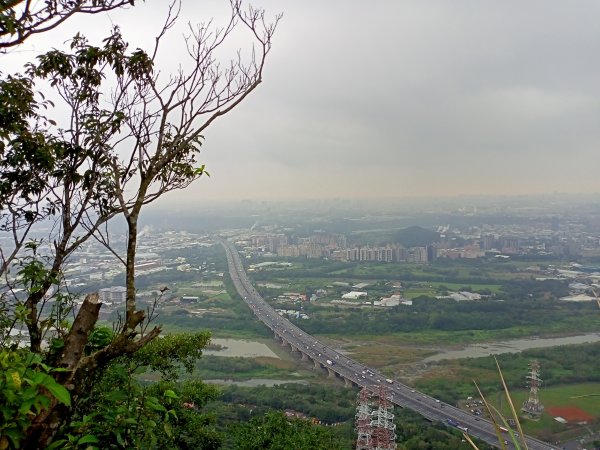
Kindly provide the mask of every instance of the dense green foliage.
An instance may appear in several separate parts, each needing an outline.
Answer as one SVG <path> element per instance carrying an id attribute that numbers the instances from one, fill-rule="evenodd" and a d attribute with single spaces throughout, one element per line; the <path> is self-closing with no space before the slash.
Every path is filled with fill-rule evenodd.
<path id="1" fill-rule="evenodd" d="M 53 378 L 52 373 L 58 371 L 43 363 L 40 355 L 21 349 L 16 350 L 2 349 L 0 353 L 0 449 L 13 448 L 19 448 L 27 430 L 31 424 L 34 417 L 53 402 L 59 402 L 65 405 L 71 405 L 71 398 L 67 390 Z"/>
<path id="2" fill-rule="evenodd" d="M 264 387 L 249 388 L 232 385 L 224 389 L 220 401 L 228 403 L 250 405 L 257 409 L 259 413 L 272 409 L 280 410 L 289 409 L 303 413 L 307 416 L 330 424 L 349 420 L 354 417 L 357 391 L 336 385 L 310 385 L 289 383 L 268 388 Z"/>
<path id="3" fill-rule="evenodd" d="M 291 268 L 269 271 L 254 272 L 252 276 L 257 282 L 259 291 L 269 300 L 288 290 L 310 294 L 319 289 L 327 288 L 327 296 L 314 303 L 304 304 L 277 303 L 279 307 L 290 309 L 303 309 L 312 319 L 296 322 L 309 333 L 347 335 L 384 335 L 392 333 L 423 332 L 438 330 L 443 332 L 481 330 L 526 330 L 516 334 L 538 334 L 567 331 L 575 327 L 579 330 L 593 330 L 600 326 L 598 316 L 586 313 L 594 309 L 593 304 L 576 304 L 558 301 L 559 298 L 568 294 L 567 282 L 556 280 L 537 281 L 521 275 L 518 266 L 493 260 L 471 261 L 440 261 L 427 266 L 377 263 L 365 264 L 311 260 L 295 261 Z M 346 281 L 349 285 L 360 282 L 368 282 L 369 301 L 393 294 L 394 290 L 386 280 L 402 280 L 404 290 L 423 294 L 414 297 L 412 306 L 401 305 L 393 308 L 369 308 L 330 304 L 331 299 L 338 299 L 350 288 L 330 283 L 334 281 Z M 476 291 L 488 297 L 480 301 L 460 302 L 444 299 L 437 300 L 433 295 L 445 295 L 450 289 L 442 283 L 450 285 L 456 290 Z M 266 287 L 262 285 L 269 282 L 283 287 Z"/>
<path id="4" fill-rule="evenodd" d="M 512 264 L 489 259 L 453 261 L 454 260 L 439 260 L 427 265 L 407 263 L 359 262 L 332 261 L 315 259 L 280 258 L 271 259 L 293 262 L 293 267 L 272 271 L 262 271 L 253 273 L 252 277 L 258 281 L 269 281 L 277 278 L 290 279 L 316 278 L 329 279 L 348 279 L 354 282 L 362 281 L 399 279 L 404 282 L 423 281 L 466 284 L 473 283 L 495 283 L 499 281 L 514 278 L 514 273 L 518 273 L 517 267 Z M 250 263 L 261 262 L 260 258 L 254 258 Z"/>
<path id="5" fill-rule="evenodd" d="M 261 427 L 264 422 L 265 414 L 270 418 L 269 409 L 286 409 L 304 413 L 307 417 L 322 420 L 327 416 L 344 422 L 325 428 L 321 437 L 322 442 L 329 443 L 334 438 L 339 447 L 323 447 L 350 449 L 355 447 L 354 417 L 357 393 L 353 390 L 333 385 L 302 385 L 288 384 L 272 387 L 242 388 L 234 386 L 224 388 L 223 396 L 217 402 L 213 402 L 207 406 L 207 410 L 214 410 L 220 423 L 229 430 L 233 427 L 232 435 L 237 435 L 238 430 L 249 430 L 247 422 L 241 429 L 237 423 L 247 421 Z M 404 450 L 437 449 L 471 449 L 462 439 L 461 434 L 441 424 L 433 424 L 417 414 L 405 409 L 395 408 L 398 448 Z M 237 447 L 237 441 L 226 439 L 223 448 L 260 448 L 258 447 Z M 303 439 L 307 439 L 316 434 L 314 429 Z M 268 432 L 262 438 L 269 439 L 271 430 L 267 427 Z M 250 439 L 247 445 L 258 442 Z M 486 445 L 481 445 L 479 449 L 488 449 Z M 259 441 L 264 445 L 272 441 Z M 281 429 L 291 429 L 283 425 Z M 334 417 L 336 408 L 338 417 Z M 252 420 L 256 415 L 260 418 Z"/>
<path id="6" fill-rule="evenodd" d="M 409 410 L 396 408 L 396 430 L 398 446 L 398 450 L 424 450 L 428 449 L 443 450 L 471 450 L 472 448 L 462 437 L 461 433 L 439 423 L 430 423 L 417 414 Z M 484 444 L 478 443 L 479 450 L 491 448 Z"/>
<path id="7" fill-rule="evenodd" d="M 523 386 L 523 372 L 526 372 L 529 362 L 533 359 L 539 360 L 542 371 L 542 377 L 544 386 L 586 382 L 600 382 L 600 343 L 591 343 L 589 344 L 562 346 L 527 350 L 517 354 L 503 354 L 497 356 L 505 377 L 511 387 L 518 388 Z M 495 364 L 492 358 L 468 359 L 464 364 L 468 367 L 481 368 L 485 370 L 494 370 Z"/>
<path id="8" fill-rule="evenodd" d="M 250 332 L 253 336 L 271 337 L 269 330 L 262 323 L 255 319 L 251 311 L 243 301 L 238 296 L 232 283 L 228 273 L 226 273 L 222 279 L 225 288 L 232 298 L 227 300 L 219 300 L 217 307 L 208 314 L 202 316 L 191 314 L 185 310 L 181 309 L 173 312 L 162 312 L 160 318 L 161 322 L 166 325 L 175 325 L 182 328 L 197 329 L 225 330 L 243 332 Z"/>
<path id="9" fill-rule="evenodd" d="M 256 417 L 261 417 L 270 412 L 286 410 L 299 414 L 304 414 L 307 419 L 323 423 L 331 426 L 321 427 L 324 442 L 330 442 L 331 436 L 343 449 L 349 449 L 353 447 L 356 391 L 337 385 L 303 384 L 290 384 L 271 387 L 260 386 L 251 388 L 232 385 L 223 388 L 223 394 L 218 400 L 207 405 L 206 410 L 215 414 L 219 428 L 228 436 L 232 434 L 231 428 L 236 428 L 240 422 L 247 422 Z M 224 444 L 224 449 L 238 449 L 230 439 L 226 438 Z"/>
<path id="10" fill-rule="evenodd" d="M 253 336 L 269 337 L 271 333 L 258 320 L 254 319 L 250 311 L 246 310 L 235 311 L 229 310 L 200 317 L 189 313 L 182 309 L 172 313 L 165 313 L 161 314 L 161 323 L 168 325 L 174 325 L 178 327 L 191 329 L 198 328 L 209 328 L 215 330 L 223 330 L 245 332 L 251 332 Z"/>
<path id="11" fill-rule="evenodd" d="M 585 314 L 594 310 L 594 304 L 575 304 L 557 301 L 526 300 L 457 302 L 450 300 L 422 297 L 413 300 L 413 305 L 382 309 L 366 309 L 334 307 L 327 309 L 322 309 L 306 306 L 305 310 L 310 314 L 311 320 L 296 323 L 309 333 L 322 334 L 359 334 L 382 335 L 391 333 L 433 330 L 451 331 L 470 330 L 498 330 L 516 327 L 526 327 L 540 330 L 535 334 L 541 334 L 550 323 L 563 323 L 578 324 L 580 329 L 594 329 L 598 324 L 598 317 Z"/>
<path id="12" fill-rule="evenodd" d="M 303 419 L 290 419 L 280 412 L 270 412 L 260 417 L 256 417 L 245 423 L 239 423 L 231 428 L 232 440 L 232 448 L 240 450 L 286 450 L 290 449 L 303 450 L 339 450 L 343 448 L 335 439 L 330 431 L 322 427 L 316 426 Z"/>
<path id="13" fill-rule="evenodd" d="M 530 361 L 534 359 L 538 360 L 542 369 L 541 374 L 543 381 L 542 387 L 566 384 L 592 382 L 600 382 L 600 343 L 573 345 L 527 350 L 517 354 L 501 354 L 496 356 L 508 386 L 512 391 L 525 388 L 525 379 Z M 497 371 L 495 361 L 491 356 L 486 358 L 477 358 L 440 362 L 445 367 L 451 368 L 453 374 L 451 380 L 447 371 L 443 371 L 444 375 L 428 377 L 417 382 L 417 386 L 422 390 L 436 397 L 453 404 L 459 400 L 475 394 L 475 388 L 471 380 L 476 379 L 483 392 L 491 395 L 502 390 L 497 378 Z"/>
<path id="14" fill-rule="evenodd" d="M 202 358 L 197 365 L 194 375 L 206 380 L 217 379 L 224 377 L 231 380 L 242 380 L 252 378 L 275 378 L 282 379 L 293 377 L 288 368 L 278 368 L 250 357 L 230 357 L 207 355 Z"/>
<path id="15" fill-rule="evenodd" d="M 220 392 L 214 387 L 195 380 L 178 383 L 181 371 L 191 372 L 209 338 L 209 333 L 201 332 L 194 334 L 168 335 L 161 339 L 156 339 L 131 357 L 122 357 L 114 360 L 90 386 L 86 396 L 75 405 L 71 422 L 62 429 L 53 444 L 53 448 L 74 448 L 83 443 L 102 443 L 102 448 L 155 448 L 161 446 L 168 448 L 193 448 L 216 449 L 221 445 L 222 437 L 214 428 L 215 417 L 203 413 L 202 409 L 207 402 L 216 398 Z M 139 382 L 139 375 L 149 370 L 158 373 L 160 377 L 156 383 L 145 385 Z"/>

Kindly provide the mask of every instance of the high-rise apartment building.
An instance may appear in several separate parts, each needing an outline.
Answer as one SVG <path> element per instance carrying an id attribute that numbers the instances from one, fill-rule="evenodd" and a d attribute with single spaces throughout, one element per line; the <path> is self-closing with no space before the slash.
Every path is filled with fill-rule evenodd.
<path id="1" fill-rule="evenodd" d="M 112 287 L 99 289 L 99 297 L 101 302 L 109 304 L 118 304 L 125 303 L 126 299 L 126 288 L 121 286 L 114 286 Z"/>

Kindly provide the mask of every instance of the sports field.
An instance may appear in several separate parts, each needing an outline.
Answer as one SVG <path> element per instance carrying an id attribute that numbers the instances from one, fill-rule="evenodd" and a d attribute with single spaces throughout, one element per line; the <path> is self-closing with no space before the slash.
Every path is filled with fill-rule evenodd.
<path id="1" fill-rule="evenodd" d="M 543 429 L 557 432 L 577 425 L 578 419 L 586 419 L 590 422 L 600 417 L 600 383 L 587 383 L 583 384 L 563 385 L 549 387 L 540 389 L 539 396 L 541 402 L 545 408 L 541 420 L 536 421 L 524 419 L 522 425 L 526 432 L 533 433 Z M 516 391 L 511 394 L 515 408 L 519 409 L 529 394 L 529 391 Z M 575 423 L 565 425 L 561 424 L 554 419 L 556 415 L 568 420 L 572 419 Z M 502 401 L 502 410 L 506 417 L 511 417 L 506 401 Z M 564 417 L 569 415 L 573 417 Z"/>

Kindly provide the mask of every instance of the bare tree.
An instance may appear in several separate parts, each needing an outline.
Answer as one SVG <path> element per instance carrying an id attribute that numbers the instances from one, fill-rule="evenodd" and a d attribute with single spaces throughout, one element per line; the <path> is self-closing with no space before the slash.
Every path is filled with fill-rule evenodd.
<path id="1" fill-rule="evenodd" d="M 90 14 L 96 14 L 134 4 L 134 0 L 51 0 L 43 1 L 21 0 L 0 0 L 0 49 L 5 49 L 19 45 L 33 35 L 45 32 L 55 28 L 77 13 Z"/>
<path id="2" fill-rule="evenodd" d="M 89 355 L 85 355 L 84 348 L 96 322 L 101 306 L 96 295 L 87 296 L 70 329 L 60 330 L 63 346 L 60 352 L 48 355 L 47 361 L 66 370 L 57 374 L 57 379 L 77 398 L 96 372 L 117 357 L 135 352 L 160 334 L 160 326 L 150 327 L 144 311 L 137 309 L 135 294 L 135 258 L 137 246 L 138 222 L 142 208 L 170 191 L 184 188 L 207 172 L 198 159 L 204 133 L 213 122 L 236 107 L 260 84 L 279 16 L 268 22 L 262 9 L 242 8 L 239 0 L 231 0 L 231 16 L 222 28 L 215 28 L 209 23 L 190 28 L 184 44 L 190 65 L 166 77 L 155 68 L 164 38 L 177 19 L 179 9 L 171 4 L 168 15 L 151 51 L 129 51 L 119 29 L 115 28 L 102 47 L 93 46 L 80 34 L 73 39 L 70 53 L 54 50 L 41 56 L 38 63 L 29 65 L 27 76 L 28 90 L 40 79 L 47 79 L 70 112 L 70 122 L 62 127 L 41 115 L 36 117 L 46 150 L 50 149 L 53 161 L 47 172 L 47 180 L 34 192 L 23 195 L 19 182 L 11 185 L 14 194 L 4 206 L 6 230 L 13 233 L 14 249 L 22 246 L 33 219 L 14 222 L 15 216 L 6 206 L 21 208 L 23 219 L 28 211 L 40 211 L 40 217 L 55 218 L 52 239 L 52 254 L 44 270 L 14 280 L 30 288 L 24 304 L 31 351 L 42 352 L 41 344 L 45 326 L 40 319 L 47 293 L 52 286 L 60 285 L 61 272 L 67 259 L 86 240 L 94 238 L 108 247 L 126 268 L 126 306 L 115 337 L 106 347 Z M 29 431 L 29 443 L 49 443 L 58 426 L 68 417 L 68 407 L 55 403 L 38 415 Z M 215 55 L 235 30 L 246 30 L 253 45 L 246 53 L 239 51 L 223 66 Z M 104 225 L 118 214 L 124 217 L 128 231 L 125 255 L 112 247 Z M 5 270 L 14 259 L 16 253 L 10 252 L 2 261 Z"/>

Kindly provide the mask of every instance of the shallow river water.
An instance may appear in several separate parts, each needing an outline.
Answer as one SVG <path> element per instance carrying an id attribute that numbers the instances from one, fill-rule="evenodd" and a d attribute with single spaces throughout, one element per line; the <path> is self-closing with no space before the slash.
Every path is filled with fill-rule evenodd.
<path id="1" fill-rule="evenodd" d="M 203 354 L 230 357 L 267 357 L 280 358 L 265 344 L 260 342 L 254 341 L 234 339 L 228 339 L 212 338 L 211 343 L 216 345 L 223 346 L 223 350 L 203 350 Z"/>
<path id="2" fill-rule="evenodd" d="M 263 385 L 267 387 L 271 387 L 276 385 L 293 383 L 294 384 L 308 384 L 308 382 L 304 380 L 288 380 L 268 379 L 252 379 L 240 381 L 221 379 L 205 380 L 206 383 L 225 385 L 229 385 L 234 384 L 238 386 L 251 387 L 255 387 Z"/>
<path id="3" fill-rule="evenodd" d="M 597 342 L 600 342 L 600 332 L 581 335 L 551 338 L 532 338 L 490 342 L 479 344 L 472 344 L 462 349 L 452 350 L 443 350 L 436 354 L 423 359 L 422 362 L 434 362 L 446 359 L 475 358 L 504 353 L 517 353 L 529 349 Z M 222 346 L 223 350 L 204 350 L 203 354 L 231 357 L 267 357 L 280 358 L 267 345 L 261 342 L 247 340 L 214 338 L 210 341 L 214 344 Z M 263 380 L 269 383 L 277 384 L 277 380 Z"/>
<path id="4" fill-rule="evenodd" d="M 470 358 L 485 357 L 493 354 L 510 353 L 517 353 L 529 349 L 568 345 L 597 342 L 600 342 L 600 333 L 592 333 L 588 334 L 555 338 L 523 339 L 518 339 L 505 341 L 491 342 L 483 344 L 472 344 L 460 350 L 446 350 L 426 358 L 422 362 L 433 362 L 448 359 Z"/>

